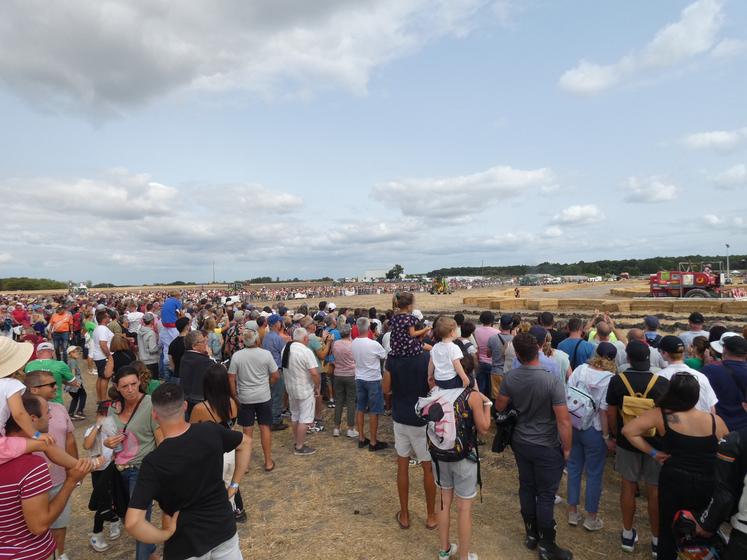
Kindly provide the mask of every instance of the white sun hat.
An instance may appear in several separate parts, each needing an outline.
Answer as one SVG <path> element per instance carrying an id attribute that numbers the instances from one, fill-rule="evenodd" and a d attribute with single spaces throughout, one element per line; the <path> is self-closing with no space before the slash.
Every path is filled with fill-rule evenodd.
<path id="1" fill-rule="evenodd" d="M 9 376 L 19 370 L 27 363 L 33 352 L 33 345 L 28 342 L 18 343 L 6 337 L 0 337 L 0 379 Z"/>

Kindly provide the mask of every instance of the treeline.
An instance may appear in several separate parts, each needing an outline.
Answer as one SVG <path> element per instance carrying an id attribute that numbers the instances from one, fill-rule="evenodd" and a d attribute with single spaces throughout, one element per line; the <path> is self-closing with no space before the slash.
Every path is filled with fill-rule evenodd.
<path id="1" fill-rule="evenodd" d="M 67 283 L 44 278 L 13 277 L 7 278 L 0 278 L 0 290 L 5 291 L 21 291 L 44 290 L 49 290 L 64 289 L 68 287 Z"/>
<path id="2" fill-rule="evenodd" d="M 724 256 L 713 256 L 691 255 L 678 257 L 659 257 L 644 259 L 603 260 L 588 262 L 581 261 L 574 263 L 554 263 L 544 262 L 535 266 L 521 265 L 473 267 L 453 267 L 437 269 L 429 272 L 427 276 L 479 276 L 504 277 L 522 276 L 528 274 L 549 274 L 554 276 L 581 275 L 602 276 L 606 274 L 618 275 L 624 272 L 628 273 L 632 276 L 651 274 L 662 270 L 677 270 L 680 262 L 690 262 L 694 264 L 710 263 L 714 271 L 718 270 L 718 262 L 722 261 L 724 270 L 726 270 L 726 260 Z M 738 268 L 743 269 L 747 264 L 747 255 L 732 255 L 730 259 L 730 265 L 732 269 Z"/>

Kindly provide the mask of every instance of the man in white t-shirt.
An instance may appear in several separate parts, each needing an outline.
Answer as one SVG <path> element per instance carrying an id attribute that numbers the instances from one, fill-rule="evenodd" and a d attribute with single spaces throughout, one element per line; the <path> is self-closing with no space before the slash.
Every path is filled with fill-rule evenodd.
<path id="1" fill-rule="evenodd" d="M 128 306 L 128 311 L 125 316 L 128 323 L 128 331 L 131 333 L 136 334 L 140 328 L 144 314 L 137 310 L 137 305 L 132 301 Z"/>
<path id="2" fill-rule="evenodd" d="M 313 424 L 315 408 L 316 396 L 319 392 L 321 379 L 318 369 L 318 362 L 313 352 L 308 347 L 309 337 L 308 330 L 298 326 L 293 333 L 293 341 L 283 349 L 282 355 L 283 377 L 286 390 L 288 394 L 294 440 L 294 454 L 302 456 L 311 455 L 317 451 L 313 448 L 304 444 L 304 440 L 308 427 Z"/>
<path id="3" fill-rule="evenodd" d="M 95 316 L 98 325 L 93 332 L 92 338 L 93 340 L 91 356 L 96 366 L 98 377 L 96 383 L 96 387 L 97 401 L 101 401 L 106 400 L 109 380 L 105 378 L 104 373 L 106 364 L 108 359 L 111 354 L 109 347 L 110 342 L 114 336 L 113 332 L 108 328 L 111 318 L 106 309 L 97 311 Z"/>
<path id="4" fill-rule="evenodd" d="M 355 362 L 356 394 L 357 398 L 356 409 L 356 423 L 359 436 L 358 448 L 368 447 L 370 452 L 388 448 L 388 443 L 377 440 L 378 418 L 384 411 L 384 402 L 382 386 L 381 360 L 386 359 L 387 353 L 383 346 L 376 341 L 369 338 L 370 322 L 368 318 L 362 317 L 355 322 L 358 328 L 359 335 L 352 343 L 352 351 Z M 369 413 L 370 438 L 365 438 L 364 433 L 365 412 Z"/>
<path id="5" fill-rule="evenodd" d="M 663 357 L 669 364 L 667 367 L 657 372 L 657 375 L 664 377 L 669 381 L 677 373 L 685 372 L 695 377 L 699 384 L 700 388 L 699 399 L 695 408 L 704 412 L 715 413 L 715 406 L 718 401 L 716 394 L 712 388 L 708 378 L 700 372 L 691 368 L 684 363 L 684 358 L 685 346 L 683 342 L 679 337 L 669 335 L 663 337 L 659 344 L 659 349 Z"/>

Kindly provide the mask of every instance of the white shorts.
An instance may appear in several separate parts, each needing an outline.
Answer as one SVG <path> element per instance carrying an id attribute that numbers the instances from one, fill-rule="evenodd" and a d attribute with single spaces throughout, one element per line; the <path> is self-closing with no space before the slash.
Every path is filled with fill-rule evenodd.
<path id="1" fill-rule="evenodd" d="M 432 460 L 427 443 L 426 426 L 414 426 L 393 422 L 393 429 L 396 453 L 400 457 L 407 457 L 414 458 L 422 462 Z"/>
<path id="2" fill-rule="evenodd" d="M 291 421 L 306 424 L 310 424 L 314 422 L 315 408 L 316 399 L 313 395 L 305 399 L 297 399 L 289 398 L 289 407 L 291 414 Z"/>

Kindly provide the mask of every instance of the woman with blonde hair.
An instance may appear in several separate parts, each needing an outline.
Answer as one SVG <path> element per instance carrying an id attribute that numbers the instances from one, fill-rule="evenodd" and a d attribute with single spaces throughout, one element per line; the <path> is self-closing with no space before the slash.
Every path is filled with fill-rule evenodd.
<path id="1" fill-rule="evenodd" d="M 568 379 L 571 375 L 573 371 L 570 366 L 570 359 L 567 353 L 561 350 L 552 347 L 552 334 L 548 331 L 542 349 L 542 353 L 553 360 L 557 363 L 564 379 Z"/>
<path id="2" fill-rule="evenodd" d="M 219 331 L 216 320 L 214 316 L 210 316 L 205 319 L 204 328 L 207 332 L 207 342 L 211 357 L 218 362 L 222 361 L 222 352 L 223 338 Z"/>
<path id="3" fill-rule="evenodd" d="M 617 354 L 617 348 L 609 342 L 602 342 L 597 347 L 595 352 L 586 364 L 582 364 L 574 370 L 568 380 L 568 388 L 575 388 L 591 397 L 594 404 L 594 414 L 590 426 L 586 429 L 573 428 L 572 450 L 567 465 L 567 485 L 568 521 L 571 526 L 576 526 L 583 521 L 583 527 L 589 531 L 596 531 L 603 528 L 603 522 L 598 516 L 598 510 L 601 497 L 604 468 L 608 450 L 614 450 L 614 440 L 610 439 L 605 400 L 609 383 L 616 372 L 615 358 Z M 581 480 L 584 470 L 586 474 L 585 506 L 586 514 L 585 518 L 577 511 L 580 500 Z"/>

